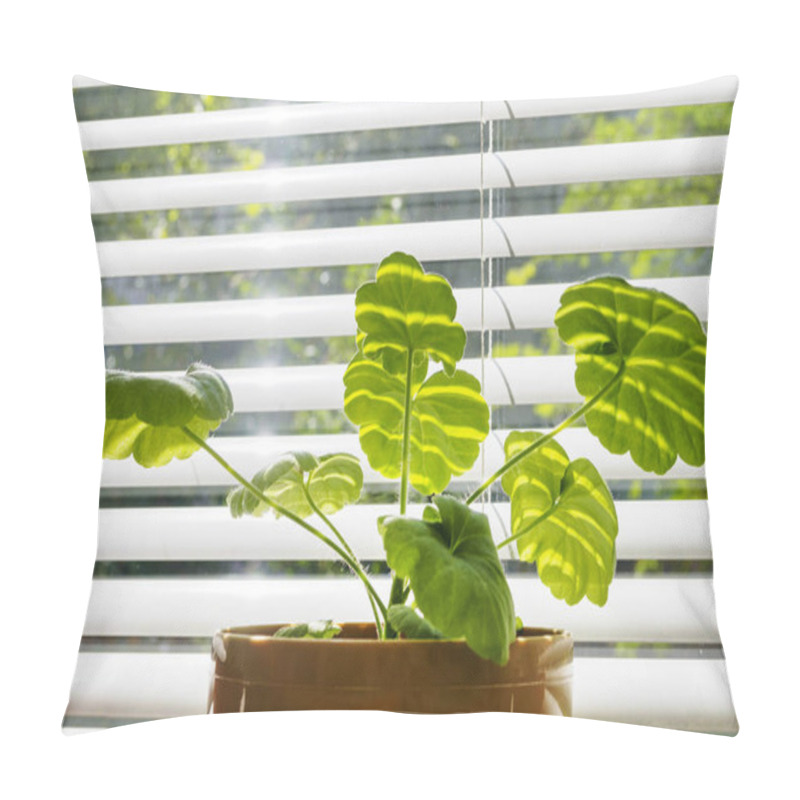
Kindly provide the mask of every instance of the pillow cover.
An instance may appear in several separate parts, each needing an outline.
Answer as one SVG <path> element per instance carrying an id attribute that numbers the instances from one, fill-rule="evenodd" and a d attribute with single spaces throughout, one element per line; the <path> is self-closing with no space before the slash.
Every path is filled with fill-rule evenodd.
<path id="1" fill-rule="evenodd" d="M 715 616 L 704 470 L 703 397 L 708 282 L 725 151 L 737 81 L 731 77 L 645 94 L 558 100 L 457 103 L 290 103 L 145 91 L 76 77 L 74 96 L 88 176 L 103 291 L 107 392 L 98 549 L 87 619 L 64 727 L 71 731 L 212 711 L 359 706 L 368 693 L 380 708 L 434 712 L 481 710 L 530 711 L 733 735 L 737 728 Z M 558 631 L 539 636 L 519 623 Z M 209 685 L 209 650 L 217 673 Z M 392 643 L 364 639 L 377 631 Z M 328 670 L 331 684 L 312 684 Z M 536 663 L 533 679 L 521 662 Z"/>

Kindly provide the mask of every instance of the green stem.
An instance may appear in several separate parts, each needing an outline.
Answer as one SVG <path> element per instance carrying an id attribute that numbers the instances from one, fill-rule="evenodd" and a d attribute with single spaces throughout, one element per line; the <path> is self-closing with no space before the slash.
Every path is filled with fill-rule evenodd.
<path id="1" fill-rule="evenodd" d="M 530 531 L 530 526 L 504 540 L 497 545 L 497 549 L 499 550 L 510 544 Z M 555 512 L 558 506 L 554 505 L 538 518 L 536 520 L 537 525 L 546 519 Z"/>
<path id="2" fill-rule="evenodd" d="M 409 349 L 408 354 L 405 390 L 402 451 L 400 497 L 400 516 L 404 516 L 406 512 L 408 493 L 408 488 L 410 465 L 410 427 L 412 399 L 411 397 L 413 361 L 414 349 Z"/>
<path id="3" fill-rule="evenodd" d="M 403 436 L 402 445 L 400 497 L 400 516 L 405 516 L 407 508 L 410 464 L 410 429 L 412 398 L 412 378 L 414 349 L 408 349 L 404 403 Z M 391 587 L 389 605 L 404 604 L 408 594 L 406 590 L 404 579 L 394 574 Z M 386 638 L 397 638 L 397 632 L 388 624 L 386 630 Z"/>
<path id="4" fill-rule="evenodd" d="M 600 391 L 587 401 L 578 409 L 555 428 L 548 433 L 540 437 L 507 461 L 489 478 L 468 497 L 465 502 L 469 505 L 479 498 L 492 484 L 510 469 L 537 449 L 552 439 L 559 433 L 576 422 L 602 399 L 621 379 L 624 372 L 624 362 L 614 376 Z"/>
<path id="5" fill-rule="evenodd" d="M 404 579 L 394 574 L 393 575 L 389 600 L 389 607 L 396 605 L 404 605 L 409 593 L 405 585 Z M 398 633 L 391 624 L 387 623 L 384 634 L 386 639 L 397 639 Z"/>
<path id="6" fill-rule="evenodd" d="M 337 538 L 344 548 L 353 559 L 357 560 L 356 556 L 343 536 L 333 524 L 330 520 L 318 507 L 315 503 L 310 493 L 306 484 L 303 484 L 303 488 L 304 494 L 311 508 L 317 516 L 319 516 Z"/>
<path id="7" fill-rule="evenodd" d="M 334 525 L 326 514 L 321 511 L 314 501 L 306 484 L 304 482 L 303 490 L 307 500 L 314 513 L 327 525 L 351 557 L 363 570 L 363 566 L 343 536 Z M 368 597 L 375 620 L 378 637 L 380 639 L 384 639 L 384 627 L 381 622 L 376 604 L 374 599 L 369 592 Z M 384 618 L 386 615 L 386 610 L 384 606 L 383 610 Z"/>
<path id="8" fill-rule="evenodd" d="M 354 560 L 347 552 L 316 528 L 289 510 L 283 507 L 269 498 L 237 471 L 205 441 L 186 426 L 182 426 L 182 432 L 207 452 L 233 477 L 260 500 L 280 514 L 286 517 L 305 529 L 333 549 L 363 582 L 368 593 L 376 602 L 386 618 L 386 609 L 382 601 L 358 562 Z"/>

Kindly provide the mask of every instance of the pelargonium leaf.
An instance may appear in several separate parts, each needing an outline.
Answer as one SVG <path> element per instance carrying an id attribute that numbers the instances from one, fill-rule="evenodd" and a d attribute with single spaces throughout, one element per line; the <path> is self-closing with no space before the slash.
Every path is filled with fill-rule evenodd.
<path id="1" fill-rule="evenodd" d="M 110 370 L 106 372 L 106 419 L 102 457 L 110 459 L 124 459 L 131 455 L 143 467 L 163 466 L 174 458 L 185 459 L 201 447 L 184 433 L 182 428 L 186 427 L 203 440 L 233 413 L 233 399 L 229 388 L 219 373 L 210 367 L 200 364 L 192 364 L 184 375 L 173 377 L 158 377 L 122 371 Z"/>
<path id="2" fill-rule="evenodd" d="M 363 483 L 363 472 L 356 456 L 345 453 L 325 455 L 318 458 L 306 452 L 296 451 L 281 456 L 257 473 L 251 481 L 265 496 L 285 509 L 302 518 L 306 518 L 314 512 L 306 493 L 306 482 L 308 493 L 315 506 L 325 514 L 332 514 L 357 501 L 360 496 Z M 273 509 L 245 487 L 237 487 L 228 493 L 227 502 L 233 517 L 240 517 L 246 514 L 260 516 L 266 511 Z"/>
<path id="3" fill-rule="evenodd" d="M 687 464 L 698 466 L 704 464 L 704 391 L 706 348 L 706 335 L 694 313 L 683 304 L 666 294 L 651 289 L 635 288 L 621 278 L 604 277 L 571 287 L 564 292 L 555 320 L 561 339 L 576 348 L 577 367 L 575 380 L 578 391 L 586 398 L 594 396 L 618 374 L 617 382 L 585 416 L 588 428 L 610 452 L 619 454 L 630 452 L 634 462 L 647 471 L 663 474 L 672 467 L 679 455 Z"/>
<path id="4" fill-rule="evenodd" d="M 299 453 L 294 452 L 281 455 L 254 475 L 250 482 L 264 495 L 301 518 L 309 517 L 313 512 L 304 491 L 302 462 L 307 454 L 302 454 L 302 461 Z M 267 504 L 245 487 L 237 487 L 228 493 L 226 500 L 232 515 L 237 518 L 245 515 L 260 516 L 266 511 L 272 510 L 272 506 Z M 312 455 L 313 463 L 305 463 L 312 470 L 318 462 Z"/>
<path id="5" fill-rule="evenodd" d="M 412 399 L 410 425 L 410 466 L 409 479 L 413 487 L 424 494 L 440 493 L 447 487 L 453 475 L 460 475 L 470 469 L 479 455 L 481 443 L 489 433 L 489 409 L 481 394 L 479 381 L 467 373 L 457 369 L 451 377 L 440 371 L 421 382 L 424 372 L 412 376 Z M 359 354 L 350 363 L 344 375 L 345 390 L 344 409 L 349 419 L 358 426 L 361 446 L 371 466 L 386 478 L 398 478 L 401 472 L 405 392 L 405 375 L 393 375 L 385 369 L 380 361 L 372 361 Z"/>
<path id="6" fill-rule="evenodd" d="M 618 522 L 613 499 L 605 483 L 591 462 L 583 458 L 571 461 L 562 447 L 551 439 L 522 459 L 504 474 L 501 485 L 511 499 L 511 530 L 523 561 L 536 562 L 541 581 L 549 587 L 554 596 L 573 606 L 585 596 L 596 605 L 605 605 L 616 564 L 615 542 L 618 531 Z M 542 436 L 539 432 L 514 432 L 508 435 L 505 444 L 506 460 L 512 458 Z"/>
<path id="7" fill-rule="evenodd" d="M 447 638 L 464 638 L 471 649 L 481 656 L 502 665 L 507 662 L 509 645 L 516 635 L 513 599 L 501 565 L 486 516 L 450 497 L 440 496 L 433 499 L 437 509 L 430 509 L 423 520 L 400 517 L 382 518 L 379 522 L 389 567 L 400 577 L 408 579 L 416 602 L 428 622 Z"/>
<path id="8" fill-rule="evenodd" d="M 318 466 L 311 471 L 309 478 L 309 492 L 316 506 L 325 514 L 333 514 L 346 506 L 357 502 L 361 494 L 363 483 L 363 473 L 358 457 L 345 453 L 321 456 Z"/>
<path id="9" fill-rule="evenodd" d="M 427 640 L 444 638 L 440 632 L 431 625 L 429 621 L 419 616 L 415 610 L 408 606 L 397 604 L 388 608 L 387 618 L 390 625 L 408 639 L 422 639 Z"/>
<path id="10" fill-rule="evenodd" d="M 386 369 L 392 373 L 405 372 L 408 352 L 423 353 L 442 363 L 446 373 L 452 376 L 457 362 L 462 358 L 466 340 L 466 335 L 462 326 L 455 322 L 456 302 L 450 285 L 444 277 L 426 272 L 416 259 L 404 253 L 396 252 L 384 259 L 379 266 L 375 281 L 364 284 L 357 290 L 355 316 L 358 327 L 364 336 L 359 339 L 360 350 L 369 359 L 381 358 Z"/>

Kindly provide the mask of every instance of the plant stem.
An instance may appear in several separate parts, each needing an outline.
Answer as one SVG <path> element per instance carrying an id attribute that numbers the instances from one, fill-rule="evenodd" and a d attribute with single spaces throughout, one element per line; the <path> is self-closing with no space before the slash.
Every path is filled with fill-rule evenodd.
<path id="1" fill-rule="evenodd" d="M 343 536 L 324 513 L 320 510 L 313 500 L 307 486 L 303 483 L 303 488 L 304 494 L 311 508 L 317 516 L 319 516 L 330 529 L 348 553 L 353 559 L 357 560 L 356 556 Z"/>
<path id="2" fill-rule="evenodd" d="M 530 531 L 530 527 L 529 527 L 509 537 L 498 544 L 497 545 L 497 550 L 499 550 L 520 538 Z M 535 524 L 539 524 L 553 514 L 556 510 L 558 506 L 554 505 L 539 517 L 536 520 Z"/>
<path id="3" fill-rule="evenodd" d="M 304 482 L 303 490 L 307 500 L 314 513 L 326 524 L 337 538 L 348 553 L 357 564 L 363 568 L 359 560 L 343 536 L 334 525 L 326 514 L 321 511 L 314 501 L 306 484 Z M 384 627 L 381 623 L 375 601 L 371 594 L 367 593 L 375 621 L 379 640 L 384 638 Z"/>
<path id="4" fill-rule="evenodd" d="M 311 533 L 335 551 L 362 581 L 369 594 L 375 601 L 383 614 L 386 618 L 386 608 L 359 563 L 352 558 L 347 552 L 316 528 L 292 512 L 270 499 L 255 486 L 238 472 L 205 441 L 186 426 L 182 426 L 182 432 L 207 452 L 233 477 L 260 500 L 280 514 L 291 520 Z"/>
<path id="5" fill-rule="evenodd" d="M 400 516 L 404 516 L 406 512 L 410 464 L 410 436 L 412 375 L 414 350 L 409 348 L 408 355 L 405 390 L 402 451 L 400 497 Z"/>
<path id="6" fill-rule="evenodd" d="M 591 398 L 550 432 L 540 437 L 508 460 L 489 478 L 468 497 L 465 502 L 469 505 L 479 498 L 492 484 L 510 469 L 537 449 L 552 439 L 559 433 L 576 422 L 602 399 L 621 379 L 624 372 L 624 362 L 610 381 Z"/>
<path id="7" fill-rule="evenodd" d="M 407 508 L 409 475 L 410 467 L 410 429 L 412 398 L 412 378 L 414 349 L 409 349 L 407 359 L 406 381 L 405 385 L 403 431 L 401 464 L 400 505 L 399 516 L 405 516 Z M 406 590 L 404 579 L 394 574 L 390 592 L 389 605 L 404 604 L 408 594 Z M 397 638 L 397 632 L 388 624 L 385 632 L 386 638 Z"/>

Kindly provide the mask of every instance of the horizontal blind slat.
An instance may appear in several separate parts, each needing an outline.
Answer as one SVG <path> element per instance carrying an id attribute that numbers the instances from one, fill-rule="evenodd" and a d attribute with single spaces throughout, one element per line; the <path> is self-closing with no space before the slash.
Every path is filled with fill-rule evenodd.
<path id="1" fill-rule="evenodd" d="M 296 525 L 284 518 L 276 519 L 271 515 L 233 519 L 226 507 L 156 508 L 100 509 L 97 559 L 101 561 L 146 561 L 329 560 L 335 557 L 330 549 L 314 537 L 298 530 Z M 619 501 L 615 504 L 620 524 L 617 545 L 617 559 L 711 559 L 706 501 L 694 500 Z M 385 552 L 376 528 L 379 516 L 397 514 L 397 506 L 384 504 L 351 506 L 336 514 L 335 523 L 344 532 L 357 557 L 363 560 L 385 560 Z M 483 510 L 489 517 L 495 539 L 498 543 L 510 533 L 510 511 L 508 503 L 494 503 Z M 411 504 L 408 516 L 420 517 L 423 507 Z"/>
<path id="2" fill-rule="evenodd" d="M 235 414 L 298 411 L 342 410 L 344 392 L 343 377 L 346 367 L 342 364 L 331 365 L 233 369 L 220 371 L 230 388 L 233 395 Z M 546 403 L 580 403 L 583 399 L 574 385 L 575 361 L 573 356 L 553 356 L 525 357 L 494 358 L 486 363 L 482 393 L 489 404 L 495 406 L 515 406 Z M 460 369 L 481 380 L 480 359 L 465 359 L 458 364 Z M 153 375 L 178 375 L 178 371 L 166 373 L 147 373 Z M 429 372 L 442 371 L 438 365 Z"/>
<path id="3" fill-rule="evenodd" d="M 346 367 L 343 363 L 331 365 L 220 370 L 232 390 L 235 412 L 240 413 L 311 410 L 342 410 L 344 394 L 343 377 Z M 575 360 L 572 356 L 515 357 L 492 360 L 485 364 L 483 395 L 490 405 L 519 405 L 529 403 L 574 403 L 582 400 L 574 385 Z M 482 376 L 480 359 L 463 359 L 457 367 L 479 380 Z M 442 370 L 437 364 L 429 374 Z"/>
<path id="4" fill-rule="evenodd" d="M 393 251 L 413 252 L 420 261 L 476 259 L 481 256 L 481 220 L 461 220 L 259 233 L 103 242 L 97 244 L 101 273 L 104 278 L 143 275 L 160 275 L 222 271 L 260 270 L 376 263 Z M 713 245 L 716 205 L 492 218 L 485 225 L 483 255 L 495 258 L 651 249 L 709 247 Z"/>
<path id="5" fill-rule="evenodd" d="M 362 457 L 357 434 L 327 434 L 321 435 L 215 437 L 212 444 L 218 453 L 244 475 L 253 475 L 277 456 L 287 452 L 305 450 L 319 455 L 342 452 Z M 144 469 L 131 459 L 103 461 L 101 484 L 104 488 L 228 486 L 234 485 L 233 479 L 205 451 L 199 451 L 187 460 L 174 460 L 159 469 Z M 583 457 L 590 459 L 606 480 L 704 478 L 704 468 L 685 465 L 680 459 L 663 477 L 645 472 L 635 465 L 629 456 L 609 453 L 586 429 L 574 428 L 559 433 L 559 441 L 572 459 Z M 485 442 L 486 473 L 490 474 L 504 463 L 502 443 L 510 431 L 496 430 Z M 386 479 L 364 463 L 365 481 L 369 483 L 397 484 Z M 482 479 L 479 463 L 458 479 L 465 482 L 478 482 Z"/>
<path id="6" fill-rule="evenodd" d="M 731 701 L 724 661 L 699 659 L 661 659 L 576 657 L 573 668 L 573 717 L 729 734 L 736 733 L 737 725 Z M 212 670 L 210 657 L 203 654 L 81 653 L 78 658 L 75 683 L 67 712 L 67 719 L 79 717 L 98 718 L 154 719 L 206 713 Z"/>
<path id="7" fill-rule="evenodd" d="M 343 336 L 356 335 L 354 295 L 348 294 L 242 300 L 229 300 L 108 306 L 103 309 L 105 345 L 224 341 Z M 481 288 L 455 290 L 458 311 L 455 319 L 469 331 L 480 331 L 483 323 L 486 329 L 498 330 L 551 328 L 563 292 L 572 284 L 558 283 L 521 286 L 498 286 L 485 293 L 485 304 L 481 308 Z M 669 294 L 687 305 L 704 321 L 708 313 L 708 276 L 631 280 L 632 285 L 652 288 Z"/>
<path id="8" fill-rule="evenodd" d="M 356 578 L 281 578 L 188 578 L 184 579 L 160 578 L 93 579 L 84 636 L 210 636 L 217 629 L 231 625 L 303 622 L 323 618 L 344 621 L 372 620 L 372 614 L 363 585 Z M 553 597 L 536 577 L 508 577 L 517 613 L 527 624 L 568 629 L 577 641 L 702 643 L 716 645 L 719 641 L 714 612 L 711 578 L 683 577 L 617 578 L 611 587 L 607 604 L 602 609 L 586 601 L 571 607 Z M 376 589 L 383 597 L 388 597 L 390 580 L 382 576 L 371 579 Z"/>
<path id="9" fill-rule="evenodd" d="M 242 171 L 95 181 L 90 183 L 92 213 L 101 214 L 245 204 L 337 199 L 433 192 L 478 191 L 482 175 L 485 189 L 529 187 L 588 182 L 695 176 L 722 173 L 727 136 L 709 136 L 692 138 L 496 152 L 484 155 L 473 154 Z"/>
<path id="10" fill-rule="evenodd" d="M 573 716 L 588 719 L 733 735 L 738 731 L 738 724 L 732 702 L 725 660 L 653 659 L 624 659 L 579 658 L 574 662 Z"/>
<path id="11" fill-rule="evenodd" d="M 345 364 L 326 364 L 328 365 L 232 369 L 219 371 L 232 390 L 235 413 L 255 413 L 312 410 L 341 410 L 343 405 Z M 524 357 L 504 358 L 486 363 L 483 395 L 490 405 L 501 405 L 535 403 L 570 403 L 582 401 L 574 385 L 575 362 L 572 356 L 530 358 Z M 458 365 L 459 369 L 481 380 L 481 363 L 479 359 L 464 359 Z M 166 373 L 148 373 L 152 375 L 179 375 L 178 371 Z M 430 369 L 430 374 L 441 371 L 441 367 L 436 365 Z"/>
<path id="12" fill-rule="evenodd" d="M 427 103 L 407 102 L 351 102 L 347 103 L 304 103 L 253 108 L 81 122 L 79 126 L 82 146 L 85 151 L 273 137 L 293 136 L 431 125 L 478 123 L 481 118 L 481 104 L 476 102 Z M 738 80 L 732 76 L 725 76 L 693 85 L 633 94 L 561 99 L 489 101 L 483 103 L 483 119 L 500 120 L 698 104 L 732 102 L 737 94 Z"/>

